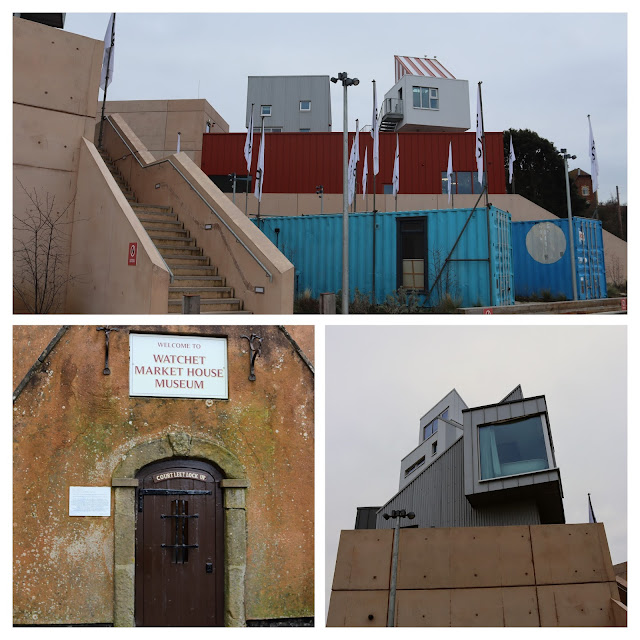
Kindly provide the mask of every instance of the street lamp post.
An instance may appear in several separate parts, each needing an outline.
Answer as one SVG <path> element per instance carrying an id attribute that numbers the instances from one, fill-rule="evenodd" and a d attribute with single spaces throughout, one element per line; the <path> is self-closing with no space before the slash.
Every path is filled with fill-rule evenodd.
<path id="1" fill-rule="evenodd" d="M 389 597 L 387 627 L 395 627 L 395 606 L 396 594 L 397 572 L 399 549 L 399 540 L 400 518 L 405 517 L 411 520 L 415 518 L 415 513 L 411 512 L 407 513 L 403 508 L 402 510 L 394 510 L 389 514 L 384 512 L 383 516 L 387 521 L 390 517 L 395 519 L 393 545 L 391 575 L 391 580 Z"/>
<path id="2" fill-rule="evenodd" d="M 342 276 L 342 314 L 348 314 L 349 300 L 349 254 L 348 199 L 348 114 L 347 91 L 348 86 L 357 86 L 360 81 L 356 78 L 348 78 L 347 72 L 340 72 L 337 78 L 332 76 L 331 80 L 334 84 L 341 80 L 343 87 L 343 248 L 342 255 L 343 259 Z"/>
<path id="3" fill-rule="evenodd" d="M 576 276 L 575 257 L 573 233 L 572 216 L 569 175 L 568 170 L 568 159 L 576 159 L 576 155 L 570 155 L 564 147 L 560 152 L 562 156 L 564 164 L 566 184 L 567 207 L 568 215 L 569 234 L 570 254 L 570 259 L 572 283 L 572 288 L 573 300 L 577 300 L 577 287 Z"/>

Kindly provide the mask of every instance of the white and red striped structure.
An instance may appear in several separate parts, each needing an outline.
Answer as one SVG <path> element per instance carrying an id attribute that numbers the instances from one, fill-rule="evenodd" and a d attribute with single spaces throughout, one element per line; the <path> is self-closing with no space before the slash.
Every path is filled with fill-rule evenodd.
<path id="1" fill-rule="evenodd" d="M 405 74 L 446 79 L 456 79 L 436 58 L 423 58 L 394 55 L 395 73 L 395 80 L 396 84 Z"/>

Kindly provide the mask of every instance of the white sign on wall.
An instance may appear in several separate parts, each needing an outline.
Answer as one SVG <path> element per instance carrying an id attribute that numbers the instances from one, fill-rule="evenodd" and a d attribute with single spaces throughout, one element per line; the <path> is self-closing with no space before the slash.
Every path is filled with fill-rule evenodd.
<path id="1" fill-rule="evenodd" d="M 166 335 L 136 334 L 131 333 L 130 338 L 130 396 L 174 397 L 189 398 L 228 399 L 227 338 Z"/>
<path id="2" fill-rule="evenodd" d="M 89 487 L 69 486 L 69 516 L 111 516 L 111 489 L 108 487 Z"/>

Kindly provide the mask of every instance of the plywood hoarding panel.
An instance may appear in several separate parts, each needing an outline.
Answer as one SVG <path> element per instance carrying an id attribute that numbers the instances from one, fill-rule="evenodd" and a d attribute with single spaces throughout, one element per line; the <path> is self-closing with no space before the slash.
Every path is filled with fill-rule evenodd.
<path id="1" fill-rule="evenodd" d="M 537 587 L 541 626 L 581 627 L 598 626 L 615 626 L 615 622 L 611 599 L 617 597 L 617 590 L 614 583 L 603 582 L 599 583 L 552 585 L 546 585 Z"/>
<path id="2" fill-rule="evenodd" d="M 333 590 L 372 590 L 389 589 L 393 530 L 362 530 L 346 531 L 341 532 L 333 583 Z"/>
<path id="3" fill-rule="evenodd" d="M 405 530 L 401 532 L 399 550 L 398 589 L 410 589 L 465 588 L 534 585 L 534 574 L 530 546 L 529 526 L 512 526 L 495 528 L 479 527 Z"/>
<path id="4" fill-rule="evenodd" d="M 531 543 L 536 573 L 536 583 L 540 585 L 597 582 L 614 580 L 610 557 L 607 549 L 601 541 L 605 531 L 600 531 L 602 524 L 574 524 L 572 525 L 541 525 L 531 526 Z"/>
<path id="5" fill-rule="evenodd" d="M 327 621 L 327 627 L 385 627 L 387 621 L 389 591 L 332 591 Z"/>

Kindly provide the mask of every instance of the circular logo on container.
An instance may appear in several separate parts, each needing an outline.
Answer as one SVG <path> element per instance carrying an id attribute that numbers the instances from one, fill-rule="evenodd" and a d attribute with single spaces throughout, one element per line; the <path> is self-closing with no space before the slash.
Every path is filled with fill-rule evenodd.
<path id="1" fill-rule="evenodd" d="M 531 257 L 539 263 L 548 264 L 553 264 L 562 258 L 566 250 L 566 239 L 563 230 L 558 226 L 550 222 L 541 222 L 534 225 L 527 234 L 526 239 L 526 247 Z"/>

